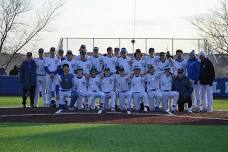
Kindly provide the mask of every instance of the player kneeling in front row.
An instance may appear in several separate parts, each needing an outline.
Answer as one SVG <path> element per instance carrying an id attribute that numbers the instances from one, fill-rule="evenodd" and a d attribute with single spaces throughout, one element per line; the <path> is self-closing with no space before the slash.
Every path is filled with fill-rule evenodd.
<path id="1" fill-rule="evenodd" d="M 162 104 L 163 112 L 168 112 L 168 99 L 171 98 L 173 99 L 172 107 L 171 111 L 174 112 L 176 112 L 177 108 L 176 109 L 178 99 L 179 97 L 179 93 L 176 91 L 172 91 L 171 88 L 172 90 L 172 85 L 173 77 L 170 71 L 170 66 L 169 68 L 168 66 L 164 68 L 164 74 L 161 75 L 160 79 L 162 95 L 163 96 L 162 99 Z"/>
<path id="2" fill-rule="evenodd" d="M 160 111 L 159 106 L 161 101 L 162 95 L 161 91 L 159 89 L 159 75 L 155 73 L 155 69 L 154 69 L 153 65 L 148 65 L 148 72 L 145 76 L 146 85 L 148 97 L 149 105 L 149 110 L 153 112 L 158 112 Z"/>
<path id="3" fill-rule="evenodd" d="M 69 73 L 69 66 L 68 64 L 64 64 L 63 67 L 63 74 L 59 75 L 59 76 L 57 80 L 56 91 L 57 99 L 59 102 L 59 110 L 55 113 L 59 113 L 62 112 L 65 108 L 66 110 L 66 102 L 65 102 L 67 97 L 72 99 L 70 101 L 75 103 L 75 102 L 77 98 L 77 94 L 75 90 L 74 89 L 74 75 Z"/>
<path id="4" fill-rule="evenodd" d="M 109 99 L 111 99 L 111 111 L 114 112 L 115 112 L 115 101 L 116 95 L 114 91 L 115 85 L 115 79 L 114 75 L 111 75 L 110 70 L 110 69 L 106 67 L 105 69 L 104 67 L 104 74 L 101 78 L 101 89 L 103 93 L 104 91 L 105 97 L 105 101 L 103 104 L 101 100 L 100 109 L 98 112 L 98 114 L 101 114 L 103 109 L 107 110 L 110 109 Z"/>
<path id="5" fill-rule="evenodd" d="M 141 77 L 140 71 L 141 71 L 140 67 L 136 66 L 135 66 L 133 70 L 134 70 L 134 72 L 132 76 L 130 77 L 132 77 L 131 88 L 132 93 L 133 97 L 134 107 L 135 111 L 139 111 L 140 109 L 140 99 L 142 99 L 142 102 L 144 106 L 144 112 L 147 112 L 148 103 L 148 99 L 147 94 L 145 91 L 145 79 L 142 75 Z"/>
<path id="6" fill-rule="evenodd" d="M 88 102 L 89 100 L 89 106 L 90 110 L 94 110 L 95 108 L 95 100 L 97 97 L 100 98 L 100 103 L 104 103 L 105 101 L 105 94 L 100 90 L 101 86 L 101 79 L 100 75 L 97 75 L 97 69 L 94 67 L 93 66 L 90 72 L 90 76 L 91 75 L 89 78 L 88 83 L 88 89 L 89 97 Z"/>
<path id="7" fill-rule="evenodd" d="M 172 84 L 172 89 L 173 91 L 177 91 L 179 93 L 178 106 L 178 110 L 179 112 L 183 112 L 184 110 L 184 104 L 187 103 L 188 103 L 188 113 L 192 113 L 192 108 L 191 110 L 192 104 L 191 95 L 193 91 L 193 87 L 191 82 L 185 75 L 184 70 L 185 69 L 181 68 L 179 70 L 178 68 L 177 74 L 178 74 L 176 78 L 174 80 Z"/>
<path id="8" fill-rule="evenodd" d="M 88 98 L 90 94 L 89 93 L 87 89 L 87 79 L 83 74 L 83 70 L 81 66 L 78 66 L 76 71 L 76 75 L 74 79 L 75 89 L 78 95 L 77 104 L 77 108 L 79 111 L 83 110 L 84 106 L 83 108 L 83 98 Z M 76 101 L 72 101 L 70 104 L 70 110 L 74 110 L 74 106 Z M 88 105 L 85 105 L 85 109 L 88 110 Z"/>
<path id="9" fill-rule="evenodd" d="M 131 105 L 132 93 L 130 89 L 130 75 L 125 75 L 123 66 L 119 67 L 118 71 L 118 75 L 116 75 L 116 78 L 117 90 L 119 94 L 119 98 L 120 106 L 121 111 L 127 111 L 127 114 L 131 114 Z M 127 99 L 127 107 L 124 105 L 126 105 L 125 103 L 125 99 Z"/>

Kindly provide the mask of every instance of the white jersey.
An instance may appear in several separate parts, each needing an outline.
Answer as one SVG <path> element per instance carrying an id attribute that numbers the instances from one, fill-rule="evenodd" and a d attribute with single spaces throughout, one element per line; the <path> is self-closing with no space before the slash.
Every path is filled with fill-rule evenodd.
<path id="1" fill-rule="evenodd" d="M 111 73 L 115 74 L 116 73 L 117 59 L 117 58 L 113 56 L 111 57 L 105 56 L 103 57 L 103 61 L 104 67 L 105 67 L 109 68 Z"/>
<path id="2" fill-rule="evenodd" d="M 103 70 L 103 56 L 97 56 L 99 57 L 92 56 L 88 59 L 91 61 L 92 65 L 92 66 L 96 67 L 97 70 L 100 74 Z"/>
<path id="3" fill-rule="evenodd" d="M 177 75 L 177 72 L 179 68 L 183 68 L 185 72 L 186 70 L 187 61 L 188 60 L 184 59 L 180 61 L 176 60 L 172 62 L 173 69 L 174 75 Z"/>
<path id="4" fill-rule="evenodd" d="M 62 61 L 61 64 L 61 68 L 64 64 L 68 64 L 69 66 L 69 73 L 74 74 L 75 73 L 74 70 L 76 68 L 76 64 L 75 60 L 68 60 L 66 59 Z"/>
<path id="5" fill-rule="evenodd" d="M 145 81 L 144 77 L 138 76 L 139 77 L 134 76 L 131 81 L 131 90 L 133 93 L 144 92 L 145 92 Z"/>
<path id="6" fill-rule="evenodd" d="M 163 63 L 160 59 L 157 63 L 157 71 L 164 71 L 164 68 L 167 66 L 171 68 L 172 64 L 172 62 L 170 62 L 167 58 Z"/>
<path id="7" fill-rule="evenodd" d="M 45 58 L 35 58 L 34 60 L 36 64 L 36 74 L 39 76 L 45 76 L 46 75 L 45 66 Z"/>
<path id="8" fill-rule="evenodd" d="M 47 67 L 50 72 L 55 72 L 58 68 L 59 64 L 60 66 L 60 60 L 56 57 L 51 58 L 53 57 L 48 57 L 46 58 L 45 59 L 45 67 Z"/>
<path id="9" fill-rule="evenodd" d="M 172 83 L 173 79 L 172 75 L 166 76 L 164 73 L 162 76 L 161 74 L 160 80 L 161 90 L 164 90 L 162 91 L 166 90 L 167 92 L 167 90 L 171 91 L 172 87 Z"/>
<path id="10" fill-rule="evenodd" d="M 124 73 L 127 75 L 131 74 L 131 58 L 127 57 L 128 58 L 123 58 L 121 57 L 117 59 L 118 61 L 118 66 L 122 66 L 124 69 Z"/>
<path id="11" fill-rule="evenodd" d="M 157 74 L 153 74 L 147 73 L 145 76 L 146 85 L 147 91 L 158 90 L 159 86 L 159 78 Z"/>
<path id="12" fill-rule="evenodd" d="M 144 58 L 146 66 L 147 68 L 148 66 L 149 65 L 153 65 L 156 71 L 156 65 L 160 58 L 157 56 L 152 57 L 148 55 L 149 56 L 145 56 Z"/>
<path id="13" fill-rule="evenodd" d="M 130 76 L 129 75 L 125 76 L 116 75 L 116 87 L 119 93 L 123 93 L 124 92 L 130 91 L 130 82 L 131 84 Z"/>
<path id="14" fill-rule="evenodd" d="M 86 92 L 87 90 L 88 83 L 86 77 L 84 76 L 80 78 L 79 78 L 76 76 L 75 75 L 74 82 L 74 83 L 76 87 L 76 91 L 79 92 Z"/>
<path id="15" fill-rule="evenodd" d="M 109 92 L 114 91 L 115 85 L 115 79 L 114 75 L 112 75 L 108 77 L 103 77 L 101 81 L 101 88 L 104 93 L 108 93 Z"/>
<path id="16" fill-rule="evenodd" d="M 145 60 L 142 59 L 138 60 L 134 59 L 132 64 L 132 68 L 134 68 L 136 66 L 137 66 L 141 69 L 141 73 L 145 73 L 146 68 L 145 70 L 146 66 Z M 133 70 L 134 69 L 132 69 L 132 70 Z"/>
<path id="17" fill-rule="evenodd" d="M 88 91 L 100 91 L 101 80 L 100 76 L 97 75 L 95 78 L 90 77 L 90 78 L 88 82 Z"/>
<path id="18" fill-rule="evenodd" d="M 82 67 L 84 75 L 85 74 L 90 74 L 90 71 L 92 67 L 92 65 L 91 61 L 87 59 L 88 60 L 83 61 L 81 60 L 77 60 L 76 63 L 76 68 L 80 66 L 81 67 Z"/>

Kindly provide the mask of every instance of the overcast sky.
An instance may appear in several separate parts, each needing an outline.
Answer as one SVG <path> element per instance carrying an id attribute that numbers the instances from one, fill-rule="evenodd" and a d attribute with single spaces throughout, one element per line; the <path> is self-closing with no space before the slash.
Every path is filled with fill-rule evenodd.
<path id="1" fill-rule="evenodd" d="M 49 32 L 45 32 L 41 35 L 39 45 L 36 47 L 43 47 L 47 52 L 51 46 L 57 46 L 58 42 L 61 37 L 133 37 L 133 31 L 134 5 L 134 0 L 66 0 L 64 7 L 60 10 L 60 14 L 55 19 L 49 27 Z M 135 37 L 167 37 L 190 38 L 199 38 L 198 34 L 188 21 L 188 19 L 197 15 L 208 12 L 219 4 L 217 0 L 136 0 L 136 24 Z M 74 42 L 70 42 L 71 48 L 70 49 L 77 50 L 76 46 L 72 46 Z M 34 1 L 34 3 L 38 4 L 46 0 Z M 170 49 L 169 45 L 164 44 L 164 48 Z M 90 42 L 84 41 L 76 43 L 88 43 Z M 104 45 L 104 41 L 102 44 L 101 45 Z M 107 44 L 108 46 L 112 44 Z"/>

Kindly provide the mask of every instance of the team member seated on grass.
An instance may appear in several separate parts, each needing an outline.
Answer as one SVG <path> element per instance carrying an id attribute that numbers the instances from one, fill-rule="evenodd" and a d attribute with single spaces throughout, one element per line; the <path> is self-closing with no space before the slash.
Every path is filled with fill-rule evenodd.
<path id="1" fill-rule="evenodd" d="M 111 111 L 114 112 L 115 112 L 115 100 L 116 96 L 115 91 L 115 78 L 113 74 L 112 76 L 110 70 L 107 66 L 105 69 L 104 67 L 104 74 L 101 78 L 101 89 L 103 93 L 104 91 L 105 97 L 105 101 L 103 104 L 101 101 L 100 107 L 100 111 L 99 109 L 98 113 L 101 114 L 103 109 L 107 110 L 110 109 L 109 99 L 111 99 Z"/>
<path id="2" fill-rule="evenodd" d="M 119 95 L 120 109 L 123 111 L 127 111 L 127 114 L 131 114 L 130 109 L 131 111 L 131 107 L 132 93 L 130 87 L 131 80 L 130 79 L 130 75 L 125 75 L 124 73 L 124 69 L 121 65 L 118 70 L 118 75 L 116 75 L 116 85 L 117 91 Z M 127 99 L 127 107 L 125 107 L 126 103 L 125 105 L 125 99 Z"/>
<path id="3" fill-rule="evenodd" d="M 132 77 L 131 84 L 131 89 L 133 97 L 134 108 L 137 113 L 140 109 L 140 101 L 142 98 L 142 102 L 144 107 L 143 111 L 146 112 L 147 112 L 147 107 L 149 106 L 148 102 L 148 98 L 147 94 L 145 90 L 145 79 L 140 72 L 141 72 L 141 68 L 138 66 L 137 66 L 133 68 L 134 72 L 132 76 L 130 77 Z"/>
<path id="4" fill-rule="evenodd" d="M 89 100 L 88 98 L 89 104 L 89 108 L 90 110 L 94 110 L 95 108 L 95 100 L 97 97 L 100 98 L 100 103 L 104 103 L 105 99 L 105 94 L 101 91 L 100 87 L 101 89 L 101 76 L 96 74 L 98 73 L 96 72 L 98 72 L 96 68 L 94 67 L 93 66 L 90 72 L 90 76 L 88 82 L 88 91 L 90 95 L 89 96 Z"/>
<path id="5" fill-rule="evenodd" d="M 179 68 L 177 72 L 177 76 L 174 80 L 172 84 L 172 91 L 177 91 L 179 94 L 178 104 L 178 108 L 179 112 L 183 112 L 184 110 L 184 104 L 187 103 L 188 105 L 188 113 L 192 113 L 192 104 L 191 95 L 193 91 L 193 89 L 191 81 L 185 75 L 184 69 L 183 68 Z"/>
<path id="6" fill-rule="evenodd" d="M 147 70 L 148 68 L 148 72 L 145 76 L 146 85 L 148 98 L 149 104 L 149 110 L 152 111 L 158 112 L 160 111 L 159 106 L 161 101 L 162 95 L 162 94 L 159 88 L 159 78 L 158 74 L 155 73 L 155 70 L 153 65 L 149 64 Z"/>
<path id="7" fill-rule="evenodd" d="M 69 66 L 68 64 L 64 64 L 62 68 L 63 68 L 63 74 L 59 75 L 58 79 L 57 80 L 56 91 L 57 99 L 59 106 L 59 110 L 55 113 L 59 113 L 62 112 L 65 108 L 66 110 L 66 97 L 71 98 L 71 102 L 75 102 L 77 98 L 77 94 L 75 90 L 74 89 L 74 75 L 70 73 L 69 72 Z"/>
<path id="8" fill-rule="evenodd" d="M 169 98 L 173 99 L 172 107 L 171 111 L 174 112 L 176 112 L 177 109 L 176 108 L 179 95 L 180 94 L 176 91 L 172 91 L 171 89 L 172 89 L 173 76 L 170 71 L 170 67 L 168 66 L 167 66 L 163 69 L 165 70 L 163 75 L 161 75 L 160 79 L 160 83 L 162 94 L 162 104 L 163 112 L 167 112 L 169 111 L 168 108 L 168 100 Z"/>
<path id="9" fill-rule="evenodd" d="M 74 78 L 74 82 L 76 91 L 78 95 L 77 103 L 77 107 L 80 112 L 83 108 L 86 110 L 89 110 L 88 104 L 84 104 L 84 107 L 83 106 L 83 99 L 87 98 L 89 97 L 89 93 L 87 89 L 88 84 L 86 76 L 83 75 L 83 68 L 79 66 L 78 65 L 76 72 L 76 76 Z M 75 101 L 74 101 L 70 103 L 70 110 L 74 110 Z"/>
<path id="10" fill-rule="evenodd" d="M 30 52 L 28 52 L 26 56 L 26 60 L 22 62 L 20 69 L 20 76 L 19 74 L 20 81 L 22 85 L 23 89 L 22 97 L 23 99 L 23 103 L 22 101 L 23 108 L 26 108 L 26 105 L 27 95 L 29 91 L 30 98 L 30 102 L 31 108 L 34 108 L 34 100 L 36 85 L 36 78 L 37 80 L 36 71 L 36 64 L 34 60 L 32 58 L 32 53 Z"/>

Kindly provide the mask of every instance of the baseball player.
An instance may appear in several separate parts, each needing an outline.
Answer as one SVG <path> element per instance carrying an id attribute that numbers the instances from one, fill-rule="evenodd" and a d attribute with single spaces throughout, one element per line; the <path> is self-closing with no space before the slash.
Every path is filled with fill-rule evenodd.
<path id="1" fill-rule="evenodd" d="M 156 73 L 159 73 L 157 74 L 162 75 L 164 72 L 164 68 L 167 67 L 171 67 L 172 65 L 171 59 L 172 61 L 171 57 L 170 59 L 167 59 L 165 53 L 164 52 L 160 52 L 160 60 L 158 61 L 156 67 L 157 65 Z"/>
<path id="2" fill-rule="evenodd" d="M 192 101 L 193 107 L 197 108 L 196 109 L 196 112 L 200 112 L 200 83 L 199 79 L 200 75 L 200 68 L 201 64 L 198 60 L 195 54 L 195 53 L 194 49 L 191 53 L 190 51 L 188 62 L 187 60 L 186 70 L 187 68 L 187 74 L 188 78 L 192 81 L 193 86 Z"/>
<path id="3" fill-rule="evenodd" d="M 68 50 L 66 55 L 66 59 L 61 62 L 61 66 L 65 65 L 63 64 L 68 64 L 69 66 L 69 73 L 74 74 L 75 74 L 74 70 L 76 66 L 76 63 L 74 59 L 73 54 L 71 50 Z"/>
<path id="4" fill-rule="evenodd" d="M 115 49 L 114 47 L 114 55 L 116 58 L 120 58 L 121 54 L 120 56 L 120 48 L 116 47 Z"/>
<path id="5" fill-rule="evenodd" d="M 155 75 L 155 70 L 153 65 L 149 64 L 148 67 L 148 72 L 145 76 L 146 85 L 148 98 L 149 104 L 149 110 L 152 111 L 158 112 L 160 111 L 159 106 L 162 98 L 162 94 L 159 88 L 159 77 L 156 73 Z"/>
<path id="6" fill-rule="evenodd" d="M 162 93 L 162 104 L 163 112 L 168 112 L 168 100 L 169 98 L 173 98 L 172 109 L 171 111 L 174 112 L 178 111 L 177 110 L 177 102 L 179 97 L 179 93 L 177 91 L 173 91 L 171 90 L 172 88 L 173 75 L 172 75 L 170 70 L 171 70 L 169 66 L 166 66 L 164 69 L 164 74 L 161 75 L 160 80 L 160 86 Z"/>
<path id="7" fill-rule="evenodd" d="M 56 93 L 59 106 L 59 110 L 55 113 L 61 113 L 65 108 L 66 110 L 66 102 L 65 102 L 67 97 L 70 98 L 71 98 L 71 102 L 75 102 L 77 98 L 77 93 L 74 89 L 74 75 L 70 73 L 69 72 L 69 66 L 68 64 L 64 64 L 63 67 L 63 74 L 59 75 L 58 78 L 56 85 Z"/>
<path id="8" fill-rule="evenodd" d="M 78 95 L 77 103 L 77 107 L 79 111 L 83 109 L 83 108 L 86 110 L 89 110 L 88 104 L 86 102 L 85 107 L 83 107 L 83 102 L 83 98 L 88 98 L 89 96 L 88 89 L 87 91 L 88 83 L 87 79 L 83 74 L 83 68 L 79 66 L 78 65 L 76 72 L 76 77 L 74 78 L 75 88 Z M 71 102 L 70 105 L 70 109 L 73 110 L 74 108 L 75 102 Z"/>
<path id="9" fill-rule="evenodd" d="M 95 100 L 97 97 L 100 98 L 100 103 L 104 103 L 105 101 L 105 94 L 101 91 L 100 87 L 101 89 L 101 76 L 99 75 L 97 75 L 97 70 L 94 66 L 91 70 L 90 75 L 88 82 L 88 87 L 89 97 L 88 102 L 89 100 L 89 108 L 92 110 L 96 109 L 95 108 Z"/>
<path id="10" fill-rule="evenodd" d="M 76 61 L 76 67 L 82 67 L 83 69 L 83 74 L 87 76 L 90 74 L 90 71 L 92 67 L 92 63 L 91 62 L 87 57 L 86 55 L 87 53 L 86 49 L 82 49 L 80 52 L 80 59 Z"/>
<path id="11" fill-rule="evenodd" d="M 135 53 L 134 54 L 134 60 L 132 62 L 132 66 L 133 68 L 137 66 L 138 67 L 140 68 L 140 72 L 143 74 L 145 74 L 146 66 L 145 68 L 146 64 L 144 59 L 143 61 L 141 50 L 140 49 L 136 49 Z"/>
<path id="12" fill-rule="evenodd" d="M 88 59 L 91 61 L 93 67 L 94 66 L 96 68 L 98 73 L 102 73 L 103 71 L 103 56 L 99 55 L 99 48 L 98 47 L 94 47 L 93 51 L 93 55 Z"/>
<path id="13" fill-rule="evenodd" d="M 101 89 L 103 93 L 104 91 L 105 97 L 105 103 L 102 103 L 102 101 L 100 106 L 101 108 L 99 111 L 100 114 L 102 111 L 102 107 L 104 107 L 105 110 L 106 108 L 106 110 L 110 108 L 109 101 L 110 98 L 111 100 L 111 111 L 114 112 L 115 112 L 115 100 L 116 96 L 115 92 L 114 88 L 115 90 L 115 79 L 114 75 L 111 75 L 110 69 L 107 67 L 105 67 L 104 70 L 104 74 L 102 78 L 101 79 Z"/>
<path id="14" fill-rule="evenodd" d="M 185 72 L 186 70 L 187 60 L 183 58 L 183 51 L 181 50 L 176 50 L 176 58 L 177 56 L 176 60 L 172 61 L 173 72 L 176 77 L 177 75 L 178 68 L 179 69 L 181 68 L 184 69 Z"/>
<path id="15" fill-rule="evenodd" d="M 51 47 L 50 52 L 50 56 L 46 58 L 45 59 L 45 63 L 44 65 L 46 73 L 46 77 L 47 91 L 47 103 L 49 107 L 51 104 L 52 96 L 55 96 L 55 93 L 53 92 L 53 88 L 55 88 L 57 79 L 57 75 L 59 71 L 59 69 L 61 69 L 60 61 L 55 55 L 55 48 L 53 47 Z"/>
<path id="16" fill-rule="evenodd" d="M 200 78 L 199 76 L 200 83 L 201 87 L 200 85 L 201 90 L 200 90 L 203 107 L 203 111 L 206 112 L 212 112 L 213 93 L 213 86 L 212 88 L 214 77 L 215 79 L 215 70 L 213 65 L 211 61 L 206 57 L 206 53 L 203 51 L 201 51 L 199 55 L 201 63 L 200 72 Z"/>
<path id="17" fill-rule="evenodd" d="M 149 55 L 145 56 L 144 58 L 146 66 L 146 68 L 148 68 L 148 65 L 153 65 L 155 71 L 156 69 L 156 65 L 160 58 L 159 57 L 154 55 L 155 53 L 155 49 L 153 48 L 149 48 L 149 53 L 148 51 Z M 147 71 L 149 69 L 145 70 Z"/>
<path id="18" fill-rule="evenodd" d="M 127 52 L 126 48 L 122 48 L 121 51 L 121 57 L 117 59 L 118 61 L 118 63 L 119 67 L 123 67 L 124 68 L 124 72 L 126 75 L 130 75 L 131 73 L 131 58 L 127 57 Z"/>
<path id="19" fill-rule="evenodd" d="M 104 67 L 106 67 L 110 69 L 110 74 L 113 75 L 111 74 L 116 74 L 117 60 L 118 59 L 114 56 L 113 55 L 113 51 L 112 47 L 108 47 L 107 50 L 107 55 L 103 57 L 103 61 Z"/>
<path id="20" fill-rule="evenodd" d="M 40 48 L 38 51 L 38 53 L 39 57 L 34 59 L 34 60 L 36 64 L 36 70 L 37 80 L 35 96 L 34 102 L 34 106 L 37 107 L 38 107 L 38 103 L 40 91 L 41 91 L 41 93 L 43 100 L 43 106 L 46 106 L 47 105 L 46 88 L 46 73 L 44 65 L 45 65 L 45 61 L 43 57 L 44 52 L 43 48 Z"/>
<path id="21" fill-rule="evenodd" d="M 135 111 L 139 111 L 140 109 L 140 99 L 143 99 L 142 104 L 143 102 L 144 108 L 144 112 L 147 112 L 147 107 L 149 106 L 148 103 L 148 99 L 147 94 L 145 90 L 145 78 L 141 76 L 142 74 L 140 73 L 141 69 L 140 67 L 136 66 L 132 69 L 134 70 L 134 74 L 130 77 L 132 77 L 131 84 L 131 88 L 133 99 L 134 107 Z"/>
<path id="22" fill-rule="evenodd" d="M 131 105 L 132 93 L 130 87 L 131 80 L 130 79 L 130 75 L 125 75 L 124 69 L 121 65 L 118 70 L 118 75 L 116 75 L 116 85 L 117 91 L 119 95 L 120 109 L 123 111 L 127 110 L 127 114 L 131 114 L 130 109 L 131 111 Z M 125 107 L 125 99 L 127 99 L 127 107 Z"/>

